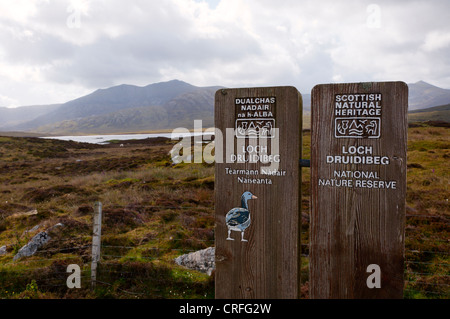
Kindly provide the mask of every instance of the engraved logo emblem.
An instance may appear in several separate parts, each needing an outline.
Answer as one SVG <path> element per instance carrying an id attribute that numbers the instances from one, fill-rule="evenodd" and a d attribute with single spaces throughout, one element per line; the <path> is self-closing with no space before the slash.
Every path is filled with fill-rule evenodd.
<path id="1" fill-rule="evenodd" d="M 382 101 L 382 95 L 378 93 L 372 94 L 339 94 L 335 96 L 334 114 L 335 118 L 334 123 L 334 138 L 362 138 L 377 139 L 381 137 L 381 123 Z"/>
<path id="2" fill-rule="evenodd" d="M 346 137 L 361 138 L 380 138 L 380 132 L 381 118 L 335 118 L 335 137 L 338 138 Z"/>
<path id="3" fill-rule="evenodd" d="M 250 97 L 248 98 L 236 98 L 235 102 L 236 118 L 235 124 L 236 138 L 275 138 L 275 113 L 276 97 Z"/>

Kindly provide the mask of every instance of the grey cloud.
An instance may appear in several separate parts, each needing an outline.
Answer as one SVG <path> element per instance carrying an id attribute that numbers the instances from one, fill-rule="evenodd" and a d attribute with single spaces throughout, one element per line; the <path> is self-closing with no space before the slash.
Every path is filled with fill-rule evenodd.
<path id="1" fill-rule="evenodd" d="M 103 36 L 93 43 L 82 47 L 74 47 L 69 63 L 56 67 L 48 74 L 48 78 L 55 81 L 74 82 L 93 87 L 102 87 L 131 78 L 158 78 L 159 70 L 166 67 L 177 68 L 186 72 L 191 69 L 200 69 L 207 70 L 214 63 L 237 63 L 246 59 L 250 56 L 259 56 L 262 52 L 258 42 L 244 33 L 235 33 L 222 38 L 193 38 L 186 34 L 181 29 L 176 32 L 168 32 L 162 28 L 157 31 L 150 29 L 146 29 L 128 33 L 116 38 L 111 38 Z"/>
<path id="2" fill-rule="evenodd" d="M 28 31 L 17 27 L 11 32 L 0 32 L 0 38 L 3 46 L 7 48 L 4 57 L 8 62 L 20 64 L 32 64 L 40 65 L 50 63 L 54 60 L 66 59 L 72 57 L 74 50 L 74 46 L 69 43 L 61 41 L 53 35 L 47 34 L 36 34 L 24 35 Z M 20 37 L 19 34 L 23 34 Z"/>
<path id="3" fill-rule="evenodd" d="M 111 2 L 111 4 L 93 2 L 89 13 L 80 16 L 80 28 L 71 29 L 64 23 L 69 15 L 64 5 L 43 7 L 42 12 L 33 18 L 33 25 L 38 26 L 33 37 L 24 41 L 8 38 L 8 60 L 15 63 L 48 64 L 46 72 L 43 76 L 48 80 L 60 83 L 71 83 L 93 88 L 117 84 L 134 77 L 141 78 L 156 79 L 161 76 L 160 70 L 166 68 L 178 69 L 185 73 L 194 70 L 202 69 L 208 72 L 212 65 L 218 63 L 238 63 L 245 60 L 250 56 L 260 56 L 262 52 L 259 43 L 236 25 L 225 25 L 221 36 L 209 37 L 196 34 L 193 18 L 185 16 L 172 2 L 162 2 L 157 5 L 153 2 Z M 93 40 L 89 43 L 84 43 L 83 35 Z M 114 27 L 119 35 L 114 35 Z"/>
<path id="4" fill-rule="evenodd" d="M 124 83 L 143 85 L 165 79 L 173 74 L 187 75 L 182 80 L 193 83 L 200 78 L 203 84 L 235 85 L 295 85 L 305 93 L 318 83 L 327 83 L 339 79 L 343 81 L 390 79 L 406 80 L 413 79 L 433 80 L 437 85 L 449 87 L 449 61 L 450 47 L 442 45 L 427 51 L 423 47 L 430 32 L 450 33 L 447 16 L 450 9 L 449 1 L 386 1 L 307 1 L 287 0 L 280 3 L 267 0 L 247 0 L 244 5 L 225 7 L 233 1 L 225 0 L 217 8 L 223 16 L 214 11 L 203 12 L 201 7 L 187 7 L 190 2 L 160 1 L 109 1 L 87 1 L 89 9 L 80 15 L 80 28 L 71 28 L 67 25 L 69 1 L 39 1 L 38 11 L 26 22 L 0 20 L 0 63 L 7 65 L 26 65 L 39 70 L 39 80 L 48 85 L 66 84 L 72 90 L 94 89 Z M 368 16 L 367 8 L 373 2 L 381 8 L 381 29 L 371 29 L 365 24 Z M 4 96 L 19 99 L 17 95 L 0 92 Z M 38 83 L 30 81 L 29 85 L 35 87 Z"/>

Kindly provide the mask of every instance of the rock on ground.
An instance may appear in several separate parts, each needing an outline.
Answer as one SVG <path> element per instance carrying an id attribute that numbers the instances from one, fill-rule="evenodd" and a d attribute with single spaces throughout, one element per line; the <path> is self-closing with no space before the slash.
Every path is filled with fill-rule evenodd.
<path id="1" fill-rule="evenodd" d="M 45 231 L 39 233 L 32 238 L 26 245 L 21 248 L 15 256 L 14 255 L 13 261 L 15 261 L 23 257 L 26 257 L 34 255 L 34 254 L 39 248 L 45 244 L 50 240 L 50 236 Z"/>
<path id="2" fill-rule="evenodd" d="M 34 255 L 38 249 L 47 243 L 51 238 L 48 234 L 49 231 L 56 227 L 60 227 L 64 226 L 63 224 L 59 223 L 44 231 L 39 233 L 32 238 L 26 245 L 21 248 L 15 256 L 14 255 L 13 261 L 15 261 L 23 257 L 26 257 Z"/>
<path id="3" fill-rule="evenodd" d="M 215 247 L 210 247 L 205 249 L 191 253 L 180 256 L 175 259 L 175 262 L 179 265 L 211 275 L 212 272 L 215 268 Z"/>

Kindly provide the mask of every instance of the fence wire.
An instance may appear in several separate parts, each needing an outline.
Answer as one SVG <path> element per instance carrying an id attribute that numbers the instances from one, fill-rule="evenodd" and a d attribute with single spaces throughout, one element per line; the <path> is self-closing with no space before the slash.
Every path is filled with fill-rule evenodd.
<path id="1" fill-rule="evenodd" d="M 214 246 L 214 239 L 188 238 L 175 238 L 166 233 L 171 230 L 163 221 L 160 226 L 160 231 L 146 238 L 146 242 L 153 242 L 153 245 L 132 245 L 108 244 L 109 240 L 101 244 L 101 253 L 96 281 L 96 291 L 101 291 L 106 298 L 113 293 L 120 293 L 137 298 L 178 298 L 184 295 L 191 297 L 193 290 L 195 296 L 201 298 L 213 298 L 212 290 L 213 278 L 200 280 L 188 271 L 179 270 L 176 274 L 168 265 L 178 256 L 199 250 L 199 246 L 204 248 Z M 59 241 L 60 248 L 45 248 L 38 250 L 34 256 L 6 262 L 0 265 L 0 297 L 12 297 L 7 292 L 12 289 L 25 290 L 33 279 L 41 291 L 55 292 L 64 297 L 74 289 L 67 288 L 67 279 L 70 274 L 66 270 L 67 266 L 72 263 L 80 265 L 82 289 L 92 289 L 91 266 L 92 256 L 91 252 L 92 244 L 73 246 L 74 240 L 87 241 L 86 236 L 73 236 Z M 436 237 L 431 239 L 426 236 L 420 239 L 424 249 L 405 246 L 404 298 L 450 298 L 450 269 L 448 244 L 450 239 L 439 237 L 448 233 L 448 220 L 447 216 L 429 215 L 406 215 L 406 225 L 409 218 L 420 218 L 429 223 L 443 219 L 447 221 L 442 233 L 428 234 Z M 301 278 L 303 286 L 308 287 L 309 230 L 302 231 L 301 257 L 305 260 L 302 270 Z M 108 206 L 108 208 L 169 210 L 203 210 L 207 212 L 213 211 L 214 207 L 178 206 L 136 206 Z M 441 243 L 444 249 L 433 249 L 431 244 L 427 245 L 428 240 L 431 243 Z M 195 232 L 206 228 L 186 228 L 185 232 Z M 411 239 L 407 228 L 406 233 L 406 243 Z M 16 282 L 7 279 L 16 278 Z M 66 248 L 63 243 L 70 243 Z"/>

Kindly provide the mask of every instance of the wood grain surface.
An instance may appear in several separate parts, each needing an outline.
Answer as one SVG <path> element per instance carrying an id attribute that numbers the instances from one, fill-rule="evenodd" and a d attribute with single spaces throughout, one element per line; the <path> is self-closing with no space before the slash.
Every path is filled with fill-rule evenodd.
<path id="1" fill-rule="evenodd" d="M 405 200 L 406 190 L 406 171 L 408 87 L 404 82 L 379 82 L 377 83 L 358 83 L 318 85 L 312 91 L 311 191 L 310 276 L 310 298 L 403 298 Z M 367 267 L 372 264 L 379 265 L 381 272 L 381 287 L 368 288 L 367 280 L 371 273 L 367 271 Z M 368 104 L 349 104 L 350 100 L 365 100 L 377 104 L 370 113 L 360 115 L 356 109 L 366 108 Z M 359 126 L 359 130 L 350 131 L 350 125 Z M 347 156 L 353 157 L 353 163 L 346 163 Z M 377 161 L 369 164 L 360 161 Z M 378 157 L 379 161 L 367 157 Z"/>
<path id="2" fill-rule="evenodd" d="M 216 133 L 215 197 L 216 225 L 215 232 L 216 254 L 216 270 L 215 274 L 216 298 L 244 299 L 285 298 L 298 298 L 300 278 L 300 209 L 301 205 L 299 160 L 301 156 L 301 126 L 302 102 L 300 93 L 293 87 L 273 87 L 271 88 L 252 88 L 226 89 L 217 91 L 215 99 L 215 127 L 223 133 L 224 140 L 221 144 Z M 236 120 L 241 120 L 247 116 L 236 102 L 237 98 L 245 99 L 274 98 L 275 103 L 270 103 L 269 109 L 273 116 L 262 114 L 265 121 L 274 120 L 275 127 L 279 129 L 276 136 L 279 142 L 279 153 L 274 148 L 275 138 L 260 139 L 256 138 L 238 138 L 234 135 L 226 135 L 226 129 L 235 129 L 237 124 Z M 260 172 L 262 167 L 267 167 L 268 163 L 230 163 L 230 155 L 242 152 L 242 147 L 259 144 L 258 140 L 267 143 L 267 154 L 278 154 L 280 160 L 277 171 L 284 176 L 253 175 L 240 173 L 228 174 L 226 170 L 256 170 Z M 227 228 L 225 217 L 230 209 L 241 206 L 241 195 L 248 190 L 258 198 L 247 201 L 251 217 L 251 223 L 244 233 L 244 237 L 248 242 L 241 241 L 241 232 L 231 231 L 231 237 L 235 240 L 227 240 Z M 232 151 L 225 149 L 230 143 L 235 145 Z M 222 148 L 223 158 L 216 158 Z M 258 184 L 258 179 L 264 179 L 264 183 Z M 245 184 L 244 177 L 252 181 Z"/>

